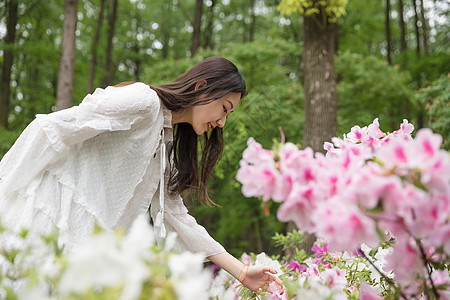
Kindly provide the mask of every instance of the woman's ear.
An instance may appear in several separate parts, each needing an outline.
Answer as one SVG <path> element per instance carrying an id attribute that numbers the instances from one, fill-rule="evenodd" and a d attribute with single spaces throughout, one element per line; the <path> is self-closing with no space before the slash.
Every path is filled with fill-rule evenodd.
<path id="1" fill-rule="evenodd" d="M 207 86 L 207 81 L 203 79 L 204 80 L 199 80 L 196 85 L 195 87 L 195 91 L 196 90 L 203 88 Z"/>

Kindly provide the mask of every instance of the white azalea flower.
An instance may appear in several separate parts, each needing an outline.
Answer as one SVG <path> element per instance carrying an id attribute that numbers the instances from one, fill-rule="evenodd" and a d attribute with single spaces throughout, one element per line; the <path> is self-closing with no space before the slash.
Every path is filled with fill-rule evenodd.
<path id="1" fill-rule="evenodd" d="M 271 267 L 277 272 L 278 276 L 284 273 L 283 272 L 281 269 L 281 264 L 277 261 L 270 258 L 263 252 L 256 256 L 255 262 L 255 266 L 267 266 Z"/>
<path id="2" fill-rule="evenodd" d="M 179 299 L 188 300 L 195 300 L 208 299 L 208 294 L 207 289 L 210 283 L 213 274 L 210 271 L 203 268 L 204 255 L 198 253 L 194 254 L 188 252 L 184 252 L 180 254 L 175 254 L 170 257 L 168 264 L 172 274 L 171 279 L 174 283 L 175 291 Z"/>
<path id="3" fill-rule="evenodd" d="M 123 286 L 122 294 L 120 295 L 120 299 L 137 299 L 141 292 L 143 282 L 149 275 L 149 270 L 144 258 L 149 258 L 150 252 L 149 247 L 154 244 L 154 237 L 150 226 L 143 217 L 136 220 L 131 229 L 129 234 L 121 240 L 115 233 L 109 232 L 105 232 L 92 236 L 78 247 L 68 254 L 68 266 L 61 279 L 59 286 L 59 293 L 66 295 L 72 292 L 82 295 L 87 289 L 94 287 L 112 287 Z"/>

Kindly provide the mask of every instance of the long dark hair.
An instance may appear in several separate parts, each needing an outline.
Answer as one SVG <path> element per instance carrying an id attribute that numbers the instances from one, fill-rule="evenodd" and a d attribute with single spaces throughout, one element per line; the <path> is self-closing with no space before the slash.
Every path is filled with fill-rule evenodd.
<path id="1" fill-rule="evenodd" d="M 223 139 L 222 128 L 215 127 L 210 134 L 205 133 L 201 136 L 197 135 L 190 124 L 184 123 L 174 124 L 174 141 L 170 150 L 169 155 L 173 154 L 173 164 L 170 168 L 169 192 L 173 194 L 185 191 L 197 191 L 200 200 L 209 205 L 214 204 L 208 194 L 207 185 L 212 172 L 223 151 Z M 173 112 L 183 111 L 197 105 L 204 105 L 218 99 L 231 92 L 241 93 L 241 98 L 246 95 L 245 81 L 235 65 L 227 59 L 220 57 L 209 57 L 195 65 L 174 81 L 158 86 L 151 86 L 157 93 L 164 105 Z M 198 81 L 206 81 L 206 85 L 196 88 Z M 200 149 L 202 153 L 200 162 L 198 156 L 200 138 Z"/>

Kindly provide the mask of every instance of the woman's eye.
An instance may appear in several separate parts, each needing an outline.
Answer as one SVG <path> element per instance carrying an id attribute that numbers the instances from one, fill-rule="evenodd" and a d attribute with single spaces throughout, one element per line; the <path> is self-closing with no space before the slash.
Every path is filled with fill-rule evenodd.
<path id="1" fill-rule="evenodd" d="M 224 112 L 227 113 L 227 110 L 225 106 L 223 106 Z"/>

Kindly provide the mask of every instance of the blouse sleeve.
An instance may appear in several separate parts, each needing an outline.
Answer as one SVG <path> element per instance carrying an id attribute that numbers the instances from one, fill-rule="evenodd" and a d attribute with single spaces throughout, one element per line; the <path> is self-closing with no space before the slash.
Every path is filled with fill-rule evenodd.
<path id="1" fill-rule="evenodd" d="M 69 147 L 107 131 L 124 130 L 130 129 L 132 125 L 146 119 L 151 124 L 156 118 L 160 109 L 159 99 L 154 91 L 148 86 L 142 83 L 137 83 L 119 88 L 109 87 L 105 89 L 98 89 L 91 95 L 87 95 L 80 105 L 46 115 L 37 115 L 35 120 L 29 125 L 19 137 L 13 146 L 3 158 L 0 163 L 0 195 L 14 192 L 25 186 L 48 165 L 63 157 Z"/>
<path id="2" fill-rule="evenodd" d="M 46 115 L 37 115 L 37 121 L 42 129 L 45 131 L 50 142 L 57 151 L 62 152 L 68 147 L 93 137 L 103 132 L 110 131 L 129 130 L 132 125 L 144 120 L 148 120 L 150 125 L 155 121 L 160 109 L 159 99 L 155 91 L 151 90 L 149 86 L 143 83 L 135 83 L 130 85 L 121 87 L 108 87 L 105 89 L 98 89 L 92 94 L 87 95 L 79 106 L 77 106 Z"/>
<path id="3" fill-rule="evenodd" d="M 173 232 L 177 233 L 176 242 L 175 246 L 177 250 L 186 250 L 195 253 L 203 253 L 207 257 L 221 253 L 225 251 L 224 247 L 214 240 L 208 233 L 204 227 L 198 224 L 194 218 L 188 214 L 188 211 L 184 204 L 182 199 L 179 195 L 171 197 L 168 193 L 165 193 L 165 206 L 164 223 L 168 233 Z M 159 194 L 159 190 L 157 190 L 151 205 L 151 216 L 154 221 L 159 210 L 159 202 L 157 198 Z M 156 234 L 158 239 L 159 234 Z"/>

